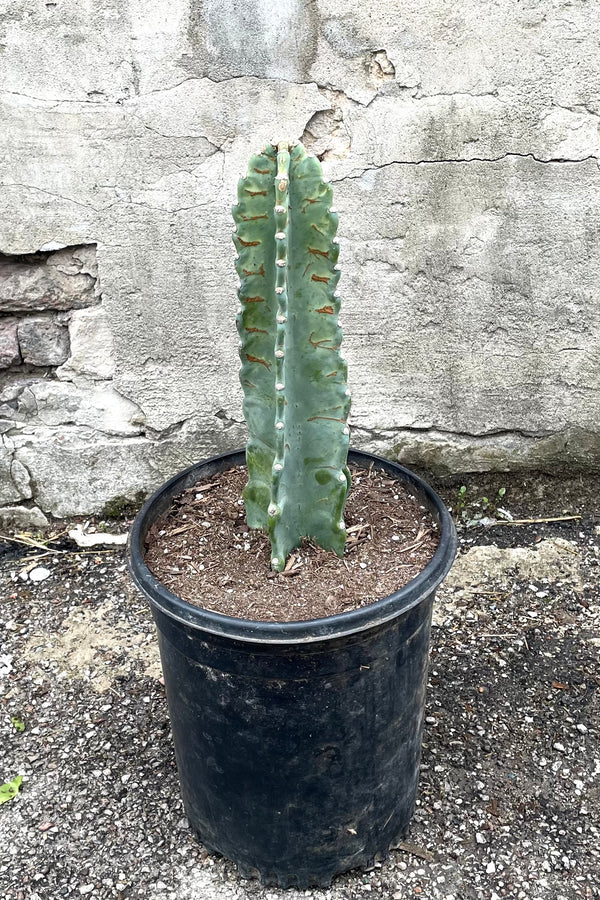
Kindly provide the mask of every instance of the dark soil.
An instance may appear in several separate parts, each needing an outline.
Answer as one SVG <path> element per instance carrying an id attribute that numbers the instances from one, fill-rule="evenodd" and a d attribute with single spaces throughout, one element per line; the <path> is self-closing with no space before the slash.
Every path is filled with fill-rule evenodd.
<path id="1" fill-rule="evenodd" d="M 146 563 L 156 577 L 175 594 L 194 604 L 231 616 L 260 621 L 293 621 L 326 617 L 365 606 L 398 590 L 419 574 L 435 553 L 439 540 L 437 526 L 429 512 L 404 486 L 377 469 L 352 468 L 352 487 L 344 513 L 349 537 L 343 559 L 306 540 L 289 558 L 285 571 L 278 575 L 270 570 L 270 544 L 266 533 L 248 529 L 241 495 L 247 478 L 246 467 L 236 467 L 186 491 L 175 500 L 170 513 L 152 526 L 147 539 Z"/>

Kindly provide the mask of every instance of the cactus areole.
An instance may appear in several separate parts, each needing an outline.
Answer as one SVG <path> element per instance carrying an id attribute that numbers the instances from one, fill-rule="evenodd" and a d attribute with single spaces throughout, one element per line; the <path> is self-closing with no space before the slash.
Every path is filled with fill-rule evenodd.
<path id="1" fill-rule="evenodd" d="M 282 572 L 289 554 L 307 536 L 321 546 L 342 556 L 347 535 L 342 515 L 351 480 L 347 462 L 349 435 L 347 420 L 350 406 L 346 363 L 339 352 L 343 334 L 338 322 L 340 301 L 336 289 L 340 274 L 337 262 L 339 248 L 335 237 L 339 219 L 332 205 L 332 186 L 324 182 L 320 162 L 300 144 L 279 143 L 277 147 L 269 144 L 250 159 L 247 176 L 238 182 L 238 202 L 233 208 L 241 309 L 237 317 L 242 366 L 240 376 L 244 394 L 243 409 L 249 432 L 246 454 L 248 480 L 244 495 L 248 527 L 268 530 L 271 543 L 271 567 Z"/>

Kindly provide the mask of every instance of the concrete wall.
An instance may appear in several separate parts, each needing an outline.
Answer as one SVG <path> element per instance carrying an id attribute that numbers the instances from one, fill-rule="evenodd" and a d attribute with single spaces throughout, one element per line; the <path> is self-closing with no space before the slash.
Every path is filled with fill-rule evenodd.
<path id="1" fill-rule="evenodd" d="M 594 465 L 599 458 L 600 111 L 599 0 L 484 0 L 394 0 L 170 0 L 13 0 L 0 6 L 0 252 L 0 507 L 34 507 L 59 515 L 101 510 L 112 497 L 150 490 L 176 469 L 206 454 L 244 444 L 234 318 L 237 305 L 229 209 L 248 154 L 270 138 L 301 138 L 321 156 L 339 208 L 346 350 L 354 396 L 352 443 L 443 471 Z"/>

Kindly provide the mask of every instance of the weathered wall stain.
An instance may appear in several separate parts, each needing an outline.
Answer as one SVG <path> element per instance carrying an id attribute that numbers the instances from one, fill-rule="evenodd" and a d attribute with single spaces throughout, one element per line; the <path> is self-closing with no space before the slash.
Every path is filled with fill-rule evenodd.
<path id="1" fill-rule="evenodd" d="M 317 50 L 317 38 L 318 20 L 315 3 L 310 0 L 279 0 L 275 3 L 270 0 L 190 0 L 188 35 L 191 52 L 182 56 L 182 64 L 190 71 L 219 81 L 231 77 L 251 75 L 262 78 L 280 78 L 290 81 L 311 81 L 310 72 Z"/>

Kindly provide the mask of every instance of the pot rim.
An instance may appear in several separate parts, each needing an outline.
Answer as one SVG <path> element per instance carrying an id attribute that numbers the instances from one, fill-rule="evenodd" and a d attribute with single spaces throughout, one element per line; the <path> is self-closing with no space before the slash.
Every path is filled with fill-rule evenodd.
<path id="1" fill-rule="evenodd" d="M 407 612 L 435 591 L 451 567 L 457 548 L 456 530 L 449 512 L 434 490 L 415 473 L 399 464 L 368 452 L 350 449 L 347 460 L 367 467 L 372 463 L 416 491 L 436 520 L 439 528 L 440 540 L 434 556 L 422 571 L 404 587 L 366 606 L 324 618 L 287 622 L 267 622 L 232 617 L 197 606 L 169 591 L 151 572 L 144 561 L 143 543 L 149 528 L 171 500 L 194 482 L 192 475 L 208 467 L 214 471 L 225 470 L 232 466 L 245 464 L 245 450 L 227 452 L 196 463 L 172 477 L 148 498 L 134 520 L 128 539 L 128 565 L 135 585 L 148 599 L 152 607 L 192 629 L 244 642 L 281 645 L 314 642 L 344 637 L 376 627 Z"/>

